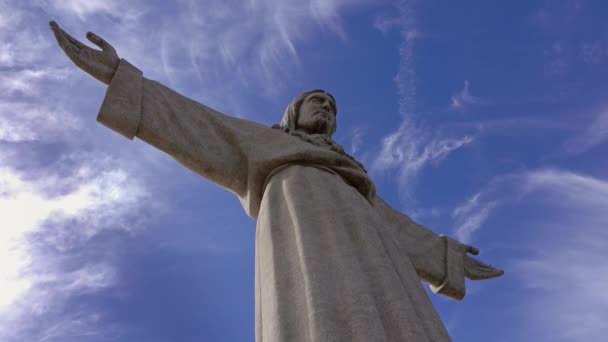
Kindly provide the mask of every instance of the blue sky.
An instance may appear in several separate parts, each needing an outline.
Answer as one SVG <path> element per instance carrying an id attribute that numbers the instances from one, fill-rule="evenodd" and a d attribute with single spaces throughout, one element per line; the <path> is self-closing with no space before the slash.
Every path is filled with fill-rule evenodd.
<path id="1" fill-rule="evenodd" d="M 302 91 L 321 87 L 335 95 L 339 110 L 336 140 L 366 165 L 381 194 L 389 203 L 436 231 L 480 247 L 482 259 L 506 270 L 505 276 L 494 280 L 468 283 L 467 297 L 461 302 L 430 295 L 454 341 L 564 341 L 601 340 L 606 337 L 608 265 L 608 96 L 608 24 L 605 19 L 608 7 L 603 1 L 530 1 L 508 2 L 468 1 L 450 5 L 439 1 L 306 0 L 178 1 L 171 5 L 163 1 L 66 0 L 0 1 L 0 341 L 252 341 L 254 337 L 254 221 L 245 215 L 234 195 L 201 178 L 141 141 L 130 141 L 94 122 L 104 94 L 104 86 L 72 65 L 56 45 L 47 23 L 51 18 L 80 40 L 89 29 L 114 44 L 119 54 L 143 70 L 145 75 L 222 112 L 270 125 L 279 121 L 286 105 Z"/>

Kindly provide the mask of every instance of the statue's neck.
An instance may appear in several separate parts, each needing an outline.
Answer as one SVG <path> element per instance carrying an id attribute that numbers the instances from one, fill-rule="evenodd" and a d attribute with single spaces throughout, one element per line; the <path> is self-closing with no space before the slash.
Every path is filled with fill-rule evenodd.
<path id="1" fill-rule="evenodd" d="M 355 162 L 363 171 L 367 173 L 367 172 L 363 165 L 345 151 L 343 147 L 333 140 L 330 135 L 324 134 L 310 134 L 303 131 L 297 130 L 292 130 L 286 127 L 282 127 L 278 125 L 274 125 L 272 128 L 281 130 L 288 134 L 298 138 L 313 145 L 329 149 L 341 155 L 345 156 Z"/>

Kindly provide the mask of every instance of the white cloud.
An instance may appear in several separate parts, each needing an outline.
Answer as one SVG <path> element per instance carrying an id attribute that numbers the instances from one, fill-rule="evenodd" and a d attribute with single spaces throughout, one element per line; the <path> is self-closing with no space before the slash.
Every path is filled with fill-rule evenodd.
<path id="1" fill-rule="evenodd" d="M 40 25 L 34 25 L 39 19 L 32 13 L 17 3 L 2 1 L 0 5 L 0 67 L 11 67 L 26 66 L 35 63 L 43 61 L 48 57 L 44 52 L 52 45 L 52 41 L 46 37 L 40 29 Z"/>
<path id="2" fill-rule="evenodd" d="M 355 154 L 358 152 L 363 142 L 363 141 L 365 134 L 365 129 L 360 127 L 356 127 L 358 128 L 353 129 L 351 137 L 351 148 L 350 153 Z"/>
<path id="3" fill-rule="evenodd" d="M 0 67 L 4 68 L 0 80 L 0 341 L 56 341 L 77 340 L 99 334 L 98 313 L 95 308 L 65 308 L 75 296 L 94 294 L 120 284 L 116 262 L 108 253 L 86 250 L 100 237 L 111 233 L 136 234 L 150 218 L 141 214 L 158 203 L 151 201 L 149 191 L 141 185 L 142 173 L 135 175 L 125 166 L 130 163 L 109 157 L 98 150 L 102 148 L 76 139 L 86 134 L 90 138 L 92 133 L 84 129 L 89 125 L 75 115 L 74 106 L 63 102 L 75 78 L 84 75 L 61 52 L 47 24 L 49 18 L 57 20 L 63 27 L 94 31 L 107 29 L 113 33 L 109 37 L 118 37 L 115 44 L 122 56 L 139 58 L 146 65 L 158 65 L 153 58 L 142 58 L 154 54 L 145 52 L 146 43 L 156 44 L 156 34 L 151 34 L 140 20 L 143 12 L 138 2 L 98 1 L 42 1 L 28 2 L 0 0 Z M 107 337 L 107 323 L 102 334 Z M 92 109 L 80 107 L 78 112 Z"/>
<path id="4" fill-rule="evenodd" d="M 108 15 L 117 18 L 129 20 L 135 20 L 143 12 L 131 2 L 127 2 L 114 0 L 45 0 L 43 4 L 47 3 L 56 10 L 71 15 L 75 15 L 84 21 L 89 17 L 95 15 Z"/>
<path id="5" fill-rule="evenodd" d="M 8 71 L 0 75 L 0 92 L 3 98 L 16 95 L 26 95 L 30 96 L 39 94 L 40 90 L 40 86 L 42 82 L 65 80 L 69 74 L 68 68 L 40 68 L 38 69 L 24 69 L 16 71 Z"/>
<path id="6" fill-rule="evenodd" d="M 483 198 L 481 192 L 474 195 L 462 204 L 455 208 L 452 213 L 452 217 L 456 223 L 455 235 L 458 240 L 464 243 L 470 243 L 475 232 L 479 230 L 488 218 L 492 211 L 497 205 L 497 201 L 488 201 L 485 192 Z"/>
<path id="7" fill-rule="evenodd" d="M 0 168 L 0 211 L 2 215 L 2 229 L 0 235 L 0 336 L 8 336 L 23 329 L 28 322 L 42 315 L 56 314 L 66 300 L 78 294 L 95 292 L 113 286 L 117 281 L 115 269 L 111 262 L 102 260 L 89 261 L 79 258 L 76 268 L 67 269 L 61 265 L 61 260 L 102 232 L 110 230 L 117 230 L 131 233 L 140 228 L 141 221 L 135 218 L 142 204 L 142 200 L 148 196 L 147 191 L 124 170 L 116 166 L 109 160 L 98 160 L 99 156 L 89 156 L 92 160 L 81 155 L 73 156 L 82 162 L 69 176 L 39 171 L 26 177 L 22 172 L 6 167 Z"/>
<path id="8" fill-rule="evenodd" d="M 608 296 L 604 286 L 608 280 L 608 251 L 606 247 L 608 243 L 608 181 L 561 170 L 544 170 L 528 173 L 523 177 L 525 190 L 529 194 L 541 194 L 544 201 L 549 207 L 548 214 L 543 223 L 544 229 L 533 239 L 536 250 L 535 255 L 515 262 L 513 274 L 517 275 L 527 287 L 537 289 L 533 298 L 526 302 L 524 319 L 528 322 L 527 329 L 543 336 L 544 340 L 561 341 L 603 340 L 606 332 L 605 319 L 608 315 Z"/>
<path id="9" fill-rule="evenodd" d="M 41 0 L 30 4 L 8 1 L 1 8 L 3 13 L 11 13 L 15 20 L 4 19 L 5 30 L 0 30 L 0 63 L 11 66 L 30 66 L 34 63 L 44 62 L 47 66 L 49 57 L 57 65 L 73 67 L 57 46 L 46 22 L 41 22 L 33 13 L 43 10 L 76 38 L 90 45 L 83 34 L 89 29 L 99 34 L 115 47 L 121 57 L 126 58 L 144 71 L 146 76 L 160 81 L 188 96 L 199 99 L 202 95 L 206 104 L 224 111 L 239 113 L 240 106 L 234 95 L 236 89 L 241 92 L 254 91 L 258 94 L 277 94 L 291 77 L 298 77 L 299 51 L 309 44 L 313 44 L 319 35 L 328 32 L 347 39 L 341 20 L 344 13 L 375 3 L 369 0 L 318 0 L 296 1 L 259 0 L 246 2 L 217 0 L 206 1 L 182 0 L 174 4 L 175 16 L 167 17 L 162 6 L 155 6 L 139 1 Z M 11 92 L 29 91 L 26 81 L 10 86 Z M 149 22 L 154 22 L 154 32 L 150 31 Z"/>
<path id="10" fill-rule="evenodd" d="M 410 39 L 412 32 L 418 32 L 414 24 L 414 11 L 409 1 L 402 1 L 399 5 L 399 14 L 400 32 L 402 37 L 402 41 L 399 50 L 400 61 L 398 71 L 395 80 L 398 89 L 399 101 L 399 109 L 400 113 L 403 117 L 412 116 L 416 113 L 416 69 L 414 55 L 415 39 Z"/>
<path id="11" fill-rule="evenodd" d="M 96 337 L 104 340 L 108 340 L 110 336 L 116 335 L 111 332 L 105 324 L 103 330 L 99 330 L 100 317 L 98 314 L 92 313 L 85 314 L 81 313 L 70 313 L 48 326 L 39 334 L 39 341 L 43 342 L 66 341 L 66 340 L 73 341 L 95 340 Z"/>
<path id="12" fill-rule="evenodd" d="M 453 109 L 463 109 L 471 105 L 477 105 L 485 103 L 481 98 L 472 95 L 470 91 L 470 82 L 465 79 L 463 89 L 459 92 L 453 95 L 452 94 L 450 106 Z"/>
<path id="13" fill-rule="evenodd" d="M 380 14 L 382 15 L 378 15 L 374 18 L 373 27 L 385 34 L 387 34 L 391 29 L 399 28 L 401 24 L 400 17 L 395 16 L 391 16 L 384 14 Z"/>
<path id="14" fill-rule="evenodd" d="M 294 1 L 263 0 L 248 2 L 245 6 L 240 2 L 217 0 L 201 2 L 191 0 L 179 2 L 178 11 L 179 20 L 160 24 L 160 45 L 163 69 L 172 86 L 181 89 L 181 85 L 191 81 L 199 83 L 209 90 L 204 94 L 212 101 L 219 97 L 218 103 L 226 102 L 221 93 L 232 93 L 228 89 L 254 87 L 263 93 L 274 94 L 284 86 L 286 78 L 293 77 L 299 64 L 299 51 L 304 45 L 312 43 L 322 32 L 328 31 L 347 40 L 346 33 L 341 24 L 341 14 L 346 11 L 363 6 L 371 1 L 348 1 L 342 0 L 320 1 Z M 177 51 L 188 51 L 188 59 L 180 58 Z M 183 32 L 187 32 L 194 39 L 183 39 Z M 210 90 L 219 96 L 208 96 Z"/>
<path id="15" fill-rule="evenodd" d="M 608 106 L 603 107 L 592 122 L 588 124 L 581 134 L 570 139 L 565 142 L 564 145 L 566 152 L 576 154 L 582 153 L 598 145 L 605 143 L 608 139 Z"/>
<path id="16" fill-rule="evenodd" d="M 139 229 L 146 218 L 137 216 L 144 205 L 141 201 L 149 195 L 134 176 L 117 162 L 98 152 L 66 152 L 82 151 L 82 147 L 73 145 L 75 137 L 84 134 L 84 123 L 66 107 L 58 93 L 66 92 L 74 73 L 52 65 L 56 60 L 67 61 L 59 50 L 45 21 L 38 25 L 40 18 L 31 17 L 33 12 L 5 1 L 0 6 L 3 13 L 10 12 L 15 16 L 1 16 L 0 45 L 5 48 L 0 53 L 0 64 L 8 69 L 0 77 L 0 138 L 3 144 L 0 153 L 0 205 L 1 218 L 0 241 L 0 341 L 38 340 L 43 341 L 62 341 L 71 336 L 77 340 L 100 333 L 95 318 L 96 310 L 70 309 L 67 314 L 64 306 L 77 295 L 92 294 L 116 285 L 118 279 L 113 259 L 90 260 L 77 251 L 103 232 L 118 231 L 130 234 Z M 31 149 L 44 153 L 44 163 L 59 157 L 57 164 L 46 166 L 37 160 L 25 161 L 33 155 L 20 155 L 15 149 L 26 145 Z M 147 202 L 145 207 L 155 204 Z M 19 164 L 19 168 L 10 167 Z"/>
<path id="17" fill-rule="evenodd" d="M 596 217 L 600 218 L 600 223 L 603 216 L 594 215 L 598 204 L 608 203 L 608 182 L 568 171 L 556 169 L 542 169 L 495 176 L 484 188 L 454 208 L 451 215 L 456 223 L 455 234 L 465 241 L 470 241 L 474 233 L 478 231 L 494 210 L 508 203 L 536 196 L 535 199 L 540 196 L 540 202 L 544 205 L 558 205 L 562 203 L 568 203 L 568 209 L 581 213 L 590 210 L 585 222 L 595 222 Z"/>
<path id="18" fill-rule="evenodd" d="M 470 136 L 458 137 L 445 137 L 424 127 L 417 115 L 416 104 L 416 73 L 414 49 L 418 38 L 422 36 L 415 24 L 413 7 L 409 1 L 403 1 L 398 4 L 399 14 L 398 19 L 390 19 L 391 23 L 398 24 L 402 38 L 401 44 L 399 49 L 400 61 L 398 72 L 394 79 L 398 89 L 399 101 L 399 111 L 403 119 L 397 130 L 392 132 L 383 139 L 381 148 L 377 156 L 372 162 L 370 169 L 373 172 L 396 170 L 401 191 L 401 195 L 406 198 L 411 197 L 414 182 L 418 173 L 430 164 L 436 164 L 443 160 L 449 153 L 473 142 L 474 138 Z"/>
<path id="19" fill-rule="evenodd" d="M 507 250 L 514 252 L 505 268 L 520 281 L 523 286 L 531 291 L 528 296 L 525 291 L 520 293 L 521 301 L 514 305 L 516 315 L 522 321 L 520 330 L 524 336 L 528 336 L 537 341 L 567 341 L 602 340 L 605 336 L 605 319 L 608 315 L 608 297 L 605 287 L 608 277 L 608 251 L 606 247 L 608 243 L 608 181 L 560 169 L 540 169 L 498 176 L 491 180 L 483 190 L 475 194 L 453 210 L 452 217 L 461 224 L 456 230 L 456 235 L 468 243 L 486 220 L 501 206 L 522 206 L 533 213 L 525 215 L 515 214 L 508 226 L 517 237 L 515 246 L 509 246 Z"/>
<path id="20" fill-rule="evenodd" d="M 405 195 L 410 195 L 411 189 L 419 172 L 429 165 L 436 165 L 449 155 L 452 151 L 456 150 L 473 142 L 474 138 L 470 136 L 466 136 L 458 138 L 452 138 L 442 137 L 437 134 L 433 134 L 426 130 L 417 126 L 409 120 L 404 120 L 401 124 L 397 131 L 393 132 L 383 139 L 381 149 L 377 157 L 373 160 L 371 170 L 373 172 L 377 172 L 396 169 L 399 177 L 399 183 Z"/>
<path id="21" fill-rule="evenodd" d="M 547 169 L 525 174 L 523 188 L 525 192 L 542 191 L 556 195 L 550 197 L 556 204 L 560 204 L 581 211 L 589 211 L 597 214 L 601 214 L 598 207 L 608 203 L 608 182 L 603 180 L 578 174 L 573 172 L 554 169 Z M 587 218 L 585 221 L 594 220 L 595 216 Z M 608 218 L 606 215 L 599 215 L 598 218 Z"/>
<path id="22" fill-rule="evenodd" d="M 83 76 L 63 54 L 57 45 L 45 19 L 35 14 L 45 10 L 54 19 L 73 16 L 94 23 L 98 20 L 120 20 L 120 29 L 137 23 L 130 17 L 134 12 L 119 11 L 111 16 L 106 12 L 119 2 L 36 2 L 0 1 L 0 66 L 5 68 L 0 80 L 0 207 L 0 341 L 54 341 L 77 340 L 100 333 L 96 308 L 65 308 L 75 296 L 93 294 L 117 285 L 119 280 L 115 262 L 110 256 L 93 259 L 82 251 L 97 237 L 107 232 L 137 233 L 148 218 L 140 214 L 144 210 L 155 205 L 157 201 L 144 201 L 150 194 L 141 184 L 141 174 L 136 177 L 121 162 L 76 141 L 79 136 L 90 135 L 85 129 L 87 124 L 74 114 L 73 106 L 63 102 L 75 77 Z M 124 38 L 127 46 L 142 47 Z M 130 4 L 123 3 L 119 6 L 133 8 Z"/>
<path id="23" fill-rule="evenodd" d="M 113 1 L 101 0 L 51 0 L 50 3 L 56 8 L 68 12 L 76 14 L 83 17 L 93 14 L 113 14 L 118 12 L 117 2 Z"/>
<path id="24" fill-rule="evenodd" d="M 429 208 L 416 208 L 410 211 L 408 210 L 407 214 L 413 219 L 418 222 L 422 222 L 427 221 L 430 219 L 435 219 L 439 218 L 442 214 L 442 209 L 435 207 Z"/>
<path id="25" fill-rule="evenodd" d="M 11 142 L 34 141 L 46 141 L 62 139 L 72 134 L 78 129 L 82 127 L 81 120 L 61 107 L 49 108 L 46 105 L 39 103 L 0 101 L 0 136 L 0 140 Z"/>
<path id="26" fill-rule="evenodd" d="M 62 281 L 65 285 L 64 290 L 70 293 L 78 293 L 95 291 L 113 286 L 117 280 L 117 276 L 115 268 L 111 265 L 107 263 L 90 263 L 92 264 L 87 264 L 81 268 L 63 275 Z"/>
<path id="27" fill-rule="evenodd" d="M 326 27 L 343 39 L 348 38 L 342 26 L 341 18 L 338 12 L 347 5 L 356 5 L 357 2 L 361 3 L 364 1 L 351 1 L 351 2 L 335 0 L 331 1 L 323 0 L 310 0 L 310 12 L 312 16 L 321 26 Z"/>

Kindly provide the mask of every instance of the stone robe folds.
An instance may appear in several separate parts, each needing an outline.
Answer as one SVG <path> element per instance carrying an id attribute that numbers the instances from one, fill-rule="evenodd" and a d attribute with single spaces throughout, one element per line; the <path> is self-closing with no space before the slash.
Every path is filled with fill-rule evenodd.
<path id="1" fill-rule="evenodd" d="M 460 299 L 464 296 L 463 248 L 458 242 L 435 234 L 388 206 L 375 192 L 373 184 L 364 171 L 350 159 L 328 149 L 305 142 L 282 131 L 219 113 L 179 94 L 154 81 L 143 78 L 141 72 L 123 59 L 107 91 L 97 120 L 132 140 L 135 136 L 165 152 L 193 171 L 236 194 L 248 215 L 257 220 L 255 273 L 256 309 L 256 341 L 450 341 L 449 337 L 419 280 L 426 280 L 435 291 Z"/>

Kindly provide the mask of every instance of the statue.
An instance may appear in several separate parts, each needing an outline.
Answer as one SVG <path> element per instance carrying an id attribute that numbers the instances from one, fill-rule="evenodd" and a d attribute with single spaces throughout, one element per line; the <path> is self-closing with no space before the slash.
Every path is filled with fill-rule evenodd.
<path id="1" fill-rule="evenodd" d="M 450 341 L 449 336 L 419 280 L 428 281 L 433 291 L 460 300 L 465 296 L 465 277 L 475 280 L 500 276 L 504 272 L 468 256 L 478 254 L 478 249 L 444 236 L 439 236 L 387 205 L 375 192 L 375 188 L 364 167 L 331 138 L 336 129 L 337 107 L 332 95 L 322 90 L 314 90 L 298 96 L 287 108 L 281 123 L 270 128 L 253 122 L 225 115 L 185 97 L 154 81 L 144 78 L 142 72 L 118 55 L 114 48 L 99 36 L 89 32 L 86 37 L 102 50 L 87 47 L 51 21 L 50 26 L 60 47 L 77 66 L 108 86 L 97 121 L 130 139 L 136 137 L 163 151 L 191 170 L 236 194 L 246 213 L 256 220 L 255 287 L 256 295 L 256 341 Z"/>

